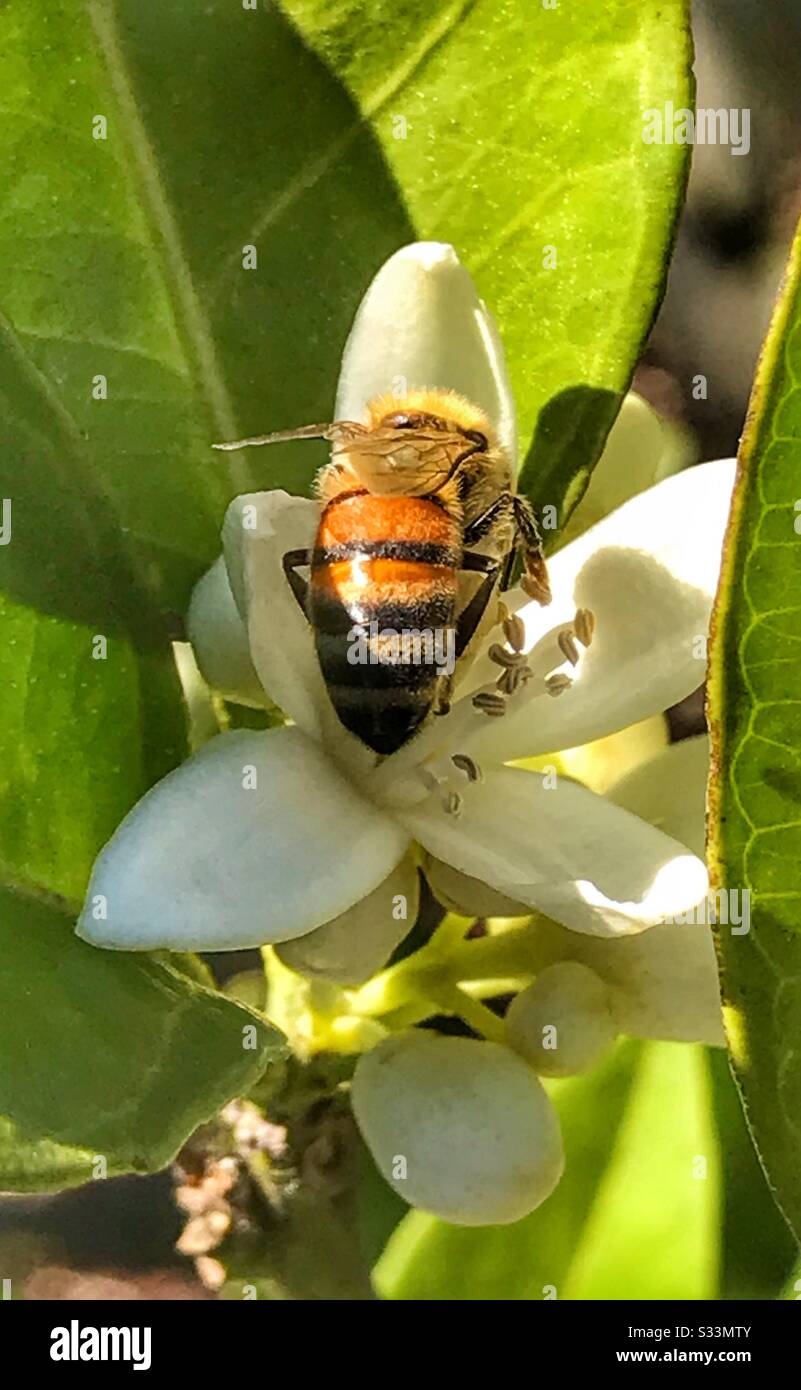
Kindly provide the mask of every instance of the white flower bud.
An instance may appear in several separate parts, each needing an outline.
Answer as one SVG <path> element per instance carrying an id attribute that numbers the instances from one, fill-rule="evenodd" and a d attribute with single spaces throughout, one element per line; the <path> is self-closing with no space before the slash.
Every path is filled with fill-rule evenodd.
<path id="1" fill-rule="evenodd" d="M 388 1038 L 359 1060 L 353 1080 L 352 1101 L 358 1125 L 384 1178 L 407 1202 L 457 1225 L 483 1225 L 513 1222 L 528 1214 L 550 1194 L 563 1172 L 563 1151 L 557 1116 L 539 1080 L 523 1060 L 498 1043 L 442 1036 L 426 1030 L 414 1030 Z"/>
<path id="2" fill-rule="evenodd" d="M 416 919 L 419 899 L 419 882 L 416 866 L 411 855 L 407 855 L 393 871 L 375 890 L 342 914 L 304 936 L 277 946 L 275 952 L 287 967 L 307 977 L 324 979 L 345 986 L 362 984 L 383 967 L 396 947 L 410 931 Z"/>
<path id="3" fill-rule="evenodd" d="M 554 1077 L 573 1075 L 590 1069 L 613 1042 L 616 1036 L 607 986 L 591 969 L 574 962 L 562 962 L 545 969 L 534 983 L 518 995 L 506 1014 L 508 1043 L 541 1074 Z"/>

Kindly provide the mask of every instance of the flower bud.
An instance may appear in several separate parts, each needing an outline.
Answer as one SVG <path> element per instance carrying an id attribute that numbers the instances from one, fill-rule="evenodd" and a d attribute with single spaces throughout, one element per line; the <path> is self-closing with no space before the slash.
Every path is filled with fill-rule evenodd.
<path id="1" fill-rule="evenodd" d="M 352 1084 L 352 1103 L 358 1125 L 384 1178 L 407 1202 L 457 1225 L 484 1225 L 514 1222 L 529 1213 L 549 1196 L 563 1172 L 563 1151 L 557 1116 L 538 1078 L 522 1059 L 498 1043 L 438 1035 L 428 1030 L 414 1030 L 387 1038 L 358 1061 Z"/>
<path id="2" fill-rule="evenodd" d="M 607 987 L 591 969 L 574 962 L 562 962 L 545 969 L 535 982 L 516 997 L 506 1015 L 507 1036 L 510 1045 L 541 1074 L 554 1077 L 573 1075 L 590 1069 L 617 1037 Z"/>
<path id="3" fill-rule="evenodd" d="M 407 855 L 386 879 L 372 892 L 337 917 L 304 936 L 277 946 L 275 952 L 287 967 L 307 977 L 327 980 L 345 986 L 355 986 L 368 980 L 384 966 L 394 950 L 409 932 L 416 919 L 419 900 L 419 883 L 417 871 L 412 855 Z"/>

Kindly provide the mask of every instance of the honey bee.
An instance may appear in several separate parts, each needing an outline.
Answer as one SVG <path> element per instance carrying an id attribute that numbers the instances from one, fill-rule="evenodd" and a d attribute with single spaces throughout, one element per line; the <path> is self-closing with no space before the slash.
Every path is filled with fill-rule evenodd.
<path id="1" fill-rule="evenodd" d="M 453 664 L 466 654 L 492 598 L 508 579 L 517 551 L 522 552 L 527 592 L 545 604 L 551 597 L 536 517 L 529 502 L 515 493 L 512 465 L 483 411 L 460 395 L 444 390 L 411 390 L 402 396 L 384 395 L 368 403 L 366 424 L 341 420 L 215 446 L 226 449 L 320 437 L 332 443 L 331 459 L 317 475 L 316 492 L 322 511 L 312 551 L 291 550 L 282 558 L 285 576 L 314 633 L 317 655 L 330 698 L 340 722 L 376 753 L 387 756 L 403 746 L 431 714 L 447 712 Z"/>

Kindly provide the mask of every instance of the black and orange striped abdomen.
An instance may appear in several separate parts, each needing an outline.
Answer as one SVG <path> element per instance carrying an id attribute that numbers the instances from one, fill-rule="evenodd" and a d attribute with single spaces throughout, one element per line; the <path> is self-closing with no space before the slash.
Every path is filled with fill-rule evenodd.
<path id="1" fill-rule="evenodd" d="M 426 497 L 379 496 L 353 491 L 331 500 L 323 512 L 312 556 L 308 614 L 314 630 L 318 657 L 332 702 L 342 723 L 374 750 L 383 754 L 395 751 L 411 736 L 430 710 L 446 654 L 452 654 L 459 568 L 462 556 L 460 526 L 438 502 Z"/>

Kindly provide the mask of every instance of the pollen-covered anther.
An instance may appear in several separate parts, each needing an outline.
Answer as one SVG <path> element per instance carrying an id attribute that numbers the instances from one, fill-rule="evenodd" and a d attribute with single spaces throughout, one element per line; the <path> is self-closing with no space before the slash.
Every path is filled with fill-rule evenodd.
<path id="1" fill-rule="evenodd" d="M 557 640 L 560 649 L 568 661 L 574 666 L 578 664 L 579 658 L 579 653 L 573 630 L 569 629 L 564 629 L 559 635 Z"/>
<path id="2" fill-rule="evenodd" d="M 533 676 L 533 672 L 525 663 L 507 668 L 496 682 L 496 689 L 508 697 L 512 695 Z"/>
<path id="3" fill-rule="evenodd" d="M 547 678 L 545 683 L 547 691 L 551 696 L 559 696 L 572 686 L 572 679 L 565 674 L 557 672 Z"/>
<path id="4" fill-rule="evenodd" d="M 573 624 L 574 633 L 579 642 L 585 647 L 589 647 L 593 639 L 596 627 L 596 618 L 593 610 L 582 608 L 576 611 Z"/>
<path id="5" fill-rule="evenodd" d="M 505 669 L 510 669 L 525 664 L 525 657 L 523 653 L 519 651 L 508 651 L 499 644 L 495 643 L 490 646 L 488 653 L 489 658 L 496 664 Z"/>
<path id="6" fill-rule="evenodd" d="M 503 695 L 490 691 L 482 691 L 473 696 L 472 705 L 476 709 L 491 717 L 501 717 L 506 711 L 506 700 Z"/>
<path id="7" fill-rule="evenodd" d="M 466 776 L 469 782 L 474 783 L 483 781 L 483 772 L 477 763 L 470 756 L 463 754 L 455 754 L 450 758 L 454 766 Z"/>
<path id="8" fill-rule="evenodd" d="M 514 653 L 522 653 L 525 645 L 525 624 L 518 614 L 506 616 L 502 624 L 504 635 L 509 646 Z"/>

